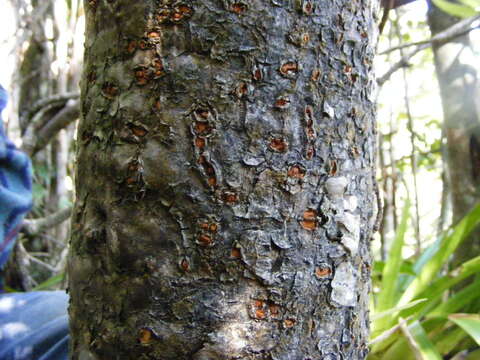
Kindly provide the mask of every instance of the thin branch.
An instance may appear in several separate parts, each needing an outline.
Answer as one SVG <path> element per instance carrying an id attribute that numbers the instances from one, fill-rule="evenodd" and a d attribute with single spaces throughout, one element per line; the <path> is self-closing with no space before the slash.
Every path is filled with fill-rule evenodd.
<path id="1" fill-rule="evenodd" d="M 461 36 L 479 27 L 469 27 L 469 25 L 475 21 L 480 19 L 480 15 L 467 19 L 463 20 L 447 29 L 429 40 L 422 41 L 409 53 L 402 56 L 400 60 L 396 63 L 382 76 L 377 79 L 377 84 L 381 86 L 397 71 L 402 68 L 410 66 L 409 60 L 419 52 L 432 46 L 450 41 L 459 36 Z M 383 52 L 380 54 L 385 54 L 389 52 L 389 50 Z"/>
<path id="2" fill-rule="evenodd" d="M 74 99 L 78 99 L 81 95 L 77 92 L 67 92 L 69 93 L 57 94 L 41 99 L 35 103 L 33 105 L 29 111 L 28 118 L 31 118 L 44 107 L 47 107 L 52 104 L 57 104 L 57 106 L 65 103 L 69 100 Z"/>
<path id="3" fill-rule="evenodd" d="M 80 114 L 80 100 L 69 100 L 64 108 L 61 110 L 46 123 L 34 136 L 24 137 L 23 140 L 22 150 L 26 152 L 28 155 L 32 156 L 45 147 L 50 141 L 59 131 L 67 126 L 78 118 Z"/>
<path id="4" fill-rule="evenodd" d="M 385 0 L 384 3 L 384 7 L 383 11 L 382 18 L 379 25 L 379 34 L 382 34 L 383 30 L 388 19 L 390 10 L 391 10 L 395 3 L 395 0 Z"/>
<path id="5" fill-rule="evenodd" d="M 379 53 L 378 55 L 385 55 L 394 51 L 420 45 L 427 44 L 441 43 L 448 42 L 459 36 L 463 35 L 479 27 L 480 26 L 470 27 L 471 24 L 480 19 L 480 15 L 477 15 L 460 21 L 443 31 L 437 34 L 431 38 L 415 42 L 397 45 Z"/>
<path id="6" fill-rule="evenodd" d="M 72 211 L 71 205 L 70 207 L 60 210 L 43 218 L 35 219 L 25 219 L 23 222 L 22 231 L 23 231 L 29 234 L 36 234 L 48 228 L 50 228 L 62 223 L 68 219 L 71 215 Z"/>

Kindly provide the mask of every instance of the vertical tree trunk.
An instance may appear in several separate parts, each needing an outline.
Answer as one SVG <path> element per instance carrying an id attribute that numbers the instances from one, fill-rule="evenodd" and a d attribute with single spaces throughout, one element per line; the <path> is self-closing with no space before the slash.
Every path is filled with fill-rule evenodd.
<path id="1" fill-rule="evenodd" d="M 369 243 L 375 219 L 374 182 L 375 135 L 372 68 L 376 36 L 374 19 L 376 1 L 259 1 L 203 0 L 188 2 L 162 1 L 86 0 L 87 22 L 84 74 L 82 85 L 82 121 L 78 131 L 77 201 L 73 217 L 70 274 L 72 352 L 74 359 L 298 359 L 362 359 L 366 356 L 368 331 Z"/>
<path id="2" fill-rule="evenodd" d="M 439 83 L 444 115 L 444 132 L 446 136 L 448 179 L 452 196 L 453 212 L 453 221 L 457 222 L 468 213 L 480 199 L 480 127 L 479 106 L 480 86 L 477 62 L 475 58 L 468 33 L 445 44 L 433 46 L 436 72 Z M 473 232 L 456 252 L 453 262 L 453 266 L 459 265 L 480 252 L 480 229 Z M 454 24 L 458 19 L 449 15 L 430 4 L 428 15 L 428 21 L 433 36 Z"/>

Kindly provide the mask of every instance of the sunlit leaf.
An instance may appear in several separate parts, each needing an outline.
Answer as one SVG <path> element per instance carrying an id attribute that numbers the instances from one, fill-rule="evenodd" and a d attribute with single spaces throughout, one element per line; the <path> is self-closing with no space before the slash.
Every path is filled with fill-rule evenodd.
<path id="1" fill-rule="evenodd" d="M 425 263 L 418 275 L 410 284 L 402 296 L 399 302 L 399 306 L 405 304 L 411 301 L 416 295 L 425 290 L 436 277 L 441 269 L 447 262 L 449 258 L 460 244 L 480 222 L 480 203 L 452 229 L 454 230 L 448 235 L 442 238 L 442 240 L 435 247 L 437 251 L 432 254 L 428 254 L 431 256 Z"/>
<path id="2" fill-rule="evenodd" d="M 451 15 L 462 18 L 467 18 L 473 16 L 477 14 L 475 8 L 478 4 L 474 7 L 467 5 L 456 4 L 445 0 L 432 0 L 436 6 L 445 12 Z M 462 0 L 464 3 L 466 1 Z"/>
<path id="3" fill-rule="evenodd" d="M 33 288 L 32 291 L 36 291 L 45 290 L 49 289 L 59 284 L 63 281 L 65 273 L 61 273 L 50 278 Z"/>
<path id="4" fill-rule="evenodd" d="M 480 345 L 480 314 L 452 314 L 447 318 L 462 328 L 466 332 L 475 340 L 478 345 Z"/>

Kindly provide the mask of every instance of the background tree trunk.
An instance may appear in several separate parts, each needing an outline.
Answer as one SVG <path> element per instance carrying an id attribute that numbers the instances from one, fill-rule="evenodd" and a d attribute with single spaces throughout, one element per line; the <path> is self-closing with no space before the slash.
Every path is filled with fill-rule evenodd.
<path id="1" fill-rule="evenodd" d="M 206 0 L 182 3 L 171 1 L 110 1 L 86 0 L 87 24 L 82 100 L 82 121 L 78 131 L 77 199 L 73 217 L 71 251 L 69 264 L 71 304 L 70 310 L 73 358 L 124 359 L 330 359 L 363 359 L 367 354 L 368 319 L 367 315 L 370 265 L 369 244 L 375 219 L 374 182 L 375 134 L 372 65 L 376 40 L 375 1 L 255 1 Z"/>
<path id="2" fill-rule="evenodd" d="M 480 133 L 479 100 L 480 92 L 477 60 L 474 55 L 468 34 L 458 37 L 445 44 L 433 46 L 435 64 L 437 77 L 439 84 L 444 116 L 443 126 L 446 139 L 447 155 L 446 159 L 448 180 L 452 198 L 453 212 L 453 223 L 457 222 L 467 214 L 480 199 Z M 474 256 L 480 253 L 480 228 L 471 234 L 455 252 L 452 266 L 456 267 Z M 428 21 L 432 34 L 435 35 L 456 23 L 460 20 L 444 12 L 430 4 L 428 15 Z"/>

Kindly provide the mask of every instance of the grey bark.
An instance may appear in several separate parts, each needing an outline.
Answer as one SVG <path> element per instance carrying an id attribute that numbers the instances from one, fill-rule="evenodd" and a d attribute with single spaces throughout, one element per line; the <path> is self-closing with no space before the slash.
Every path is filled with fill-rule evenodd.
<path id="1" fill-rule="evenodd" d="M 446 137 L 446 150 L 447 176 L 452 197 L 453 221 L 457 222 L 469 212 L 480 199 L 480 120 L 479 105 L 480 85 L 477 61 L 474 56 L 468 33 L 443 44 L 433 44 L 434 57 L 437 77 L 439 84 L 444 116 L 443 131 Z M 480 253 L 480 229 L 473 232 L 456 252 L 454 257 L 452 266 L 456 266 Z M 432 35 L 436 35 L 460 20 L 447 14 L 430 4 L 428 15 L 428 20 Z"/>
<path id="2" fill-rule="evenodd" d="M 77 198 L 72 220 L 72 235 L 69 268 L 70 309 L 73 359 L 270 359 L 274 360 L 321 359 L 364 359 L 367 352 L 370 260 L 369 243 L 376 218 L 374 193 L 375 123 L 372 66 L 376 36 L 373 1 L 235 1 L 206 0 L 182 3 L 171 1 L 108 1 L 86 0 L 87 24 L 76 181 Z"/>

